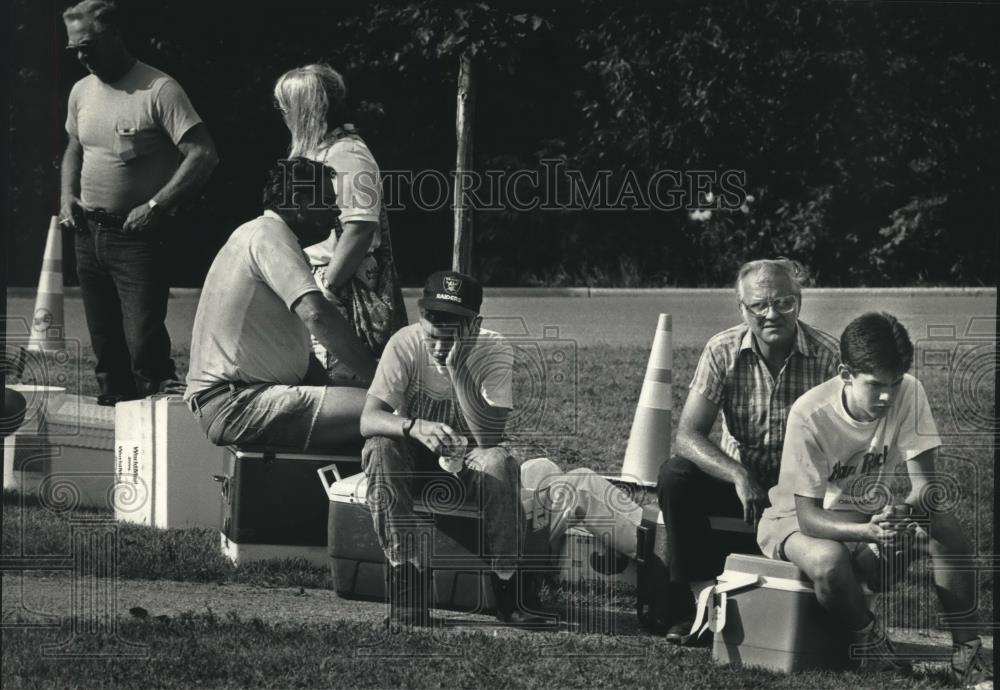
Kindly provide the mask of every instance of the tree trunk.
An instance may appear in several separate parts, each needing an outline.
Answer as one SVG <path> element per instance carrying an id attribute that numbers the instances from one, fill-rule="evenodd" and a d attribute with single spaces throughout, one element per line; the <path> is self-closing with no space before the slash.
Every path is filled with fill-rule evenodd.
<path id="1" fill-rule="evenodd" d="M 475 105 L 475 86 L 472 57 L 466 52 L 461 58 L 458 79 L 456 124 L 457 152 L 454 197 L 454 235 L 452 269 L 464 273 L 471 273 L 473 226 L 473 210 L 466 196 L 467 185 L 471 180 L 473 157 L 473 132 L 472 121 Z"/>

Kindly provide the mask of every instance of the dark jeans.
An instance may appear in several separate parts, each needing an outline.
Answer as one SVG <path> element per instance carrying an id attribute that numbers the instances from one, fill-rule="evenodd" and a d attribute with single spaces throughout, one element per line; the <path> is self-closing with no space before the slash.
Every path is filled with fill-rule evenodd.
<path id="1" fill-rule="evenodd" d="M 96 359 L 95 373 L 101 394 L 123 396 L 127 398 L 144 397 L 156 392 L 161 382 L 176 377 L 169 336 L 165 324 L 169 289 L 162 231 L 150 233 L 124 233 L 119 229 L 88 220 L 86 231 L 77 233 L 75 242 L 77 269 L 89 332 Z"/>
<path id="2" fill-rule="evenodd" d="M 668 565 L 671 582 L 680 583 L 712 579 L 722 572 L 727 554 L 717 534 L 711 530 L 709 515 L 742 518 L 743 510 L 733 484 L 717 480 L 703 472 L 692 462 L 680 456 L 673 456 L 661 466 L 657 485 L 658 501 L 664 519 L 668 553 Z"/>

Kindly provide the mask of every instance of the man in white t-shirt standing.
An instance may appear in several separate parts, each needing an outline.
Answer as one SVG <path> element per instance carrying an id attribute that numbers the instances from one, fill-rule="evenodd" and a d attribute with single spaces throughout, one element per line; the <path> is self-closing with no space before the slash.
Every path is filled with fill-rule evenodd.
<path id="1" fill-rule="evenodd" d="M 449 493 L 457 505 L 470 492 L 479 503 L 484 523 L 484 553 L 492 562 L 491 580 L 496 602 L 496 616 L 501 622 L 522 625 L 540 622 L 521 608 L 520 581 L 516 571 L 518 545 L 525 526 L 520 497 L 519 465 L 501 442 L 512 407 L 513 348 L 500 334 L 481 328 L 482 287 L 474 278 L 447 270 L 430 275 L 419 303 L 421 322 L 402 328 L 391 338 L 379 362 L 361 417 L 361 433 L 368 438 L 361 461 L 369 482 L 367 498 L 377 535 L 390 565 L 388 589 L 391 622 L 407 625 L 429 625 L 429 545 L 413 510 L 413 492 L 423 487 L 426 493 Z"/>
<path id="2" fill-rule="evenodd" d="M 984 658 L 976 627 L 975 573 L 948 565 L 973 553 L 964 530 L 952 513 L 937 509 L 933 495 L 941 486 L 935 475 L 935 454 L 941 443 L 924 389 L 919 381 L 907 373 L 912 363 L 913 347 L 905 328 L 888 313 L 866 313 L 849 324 L 840 339 L 840 375 L 808 391 L 793 404 L 788 417 L 778 483 L 769 493 L 771 506 L 765 510 L 758 529 L 758 541 L 764 555 L 793 562 L 813 581 L 818 601 L 853 632 L 854 653 L 865 670 L 907 671 L 908 664 L 896 656 L 892 645 L 866 604 L 859 573 L 878 588 L 880 579 L 921 552 L 928 552 L 934 561 L 934 581 L 955 644 L 951 673 L 965 687 L 992 687 L 992 670 Z M 907 474 L 912 488 L 903 503 L 892 505 L 892 478 Z"/>

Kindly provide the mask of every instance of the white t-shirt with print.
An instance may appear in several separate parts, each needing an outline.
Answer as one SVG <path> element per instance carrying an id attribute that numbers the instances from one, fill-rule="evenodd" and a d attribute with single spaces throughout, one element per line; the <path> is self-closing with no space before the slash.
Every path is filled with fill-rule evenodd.
<path id="1" fill-rule="evenodd" d="M 802 395 L 793 405 L 789 413 L 778 482 L 769 492 L 771 505 L 762 516 L 766 519 L 775 519 L 795 515 L 795 495 L 821 499 L 825 510 L 846 510 L 874 513 L 890 501 L 891 478 L 905 473 L 905 462 L 941 444 L 923 385 L 915 377 L 905 374 L 894 402 L 886 415 L 874 421 L 863 422 L 850 417 L 844 405 L 844 381 L 839 377 L 831 379 Z"/>
<path id="2" fill-rule="evenodd" d="M 425 344 L 421 326 L 418 322 L 401 329 L 391 337 L 380 360 L 368 394 L 382 400 L 401 416 L 445 423 L 455 429 L 468 433 L 468 428 L 459 408 L 454 391 L 454 387 L 447 369 L 432 358 Z M 494 407 L 512 409 L 512 388 L 513 348 L 499 333 L 481 328 L 478 337 L 469 356 L 470 371 L 480 393 L 487 402 Z"/>

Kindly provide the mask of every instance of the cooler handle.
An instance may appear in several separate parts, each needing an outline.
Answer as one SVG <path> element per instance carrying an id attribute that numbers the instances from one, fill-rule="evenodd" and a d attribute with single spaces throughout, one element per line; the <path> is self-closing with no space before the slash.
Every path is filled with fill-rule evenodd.
<path id="1" fill-rule="evenodd" d="M 224 500 L 228 500 L 229 486 L 229 477 L 226 475 L 212 475 L 212 479 L 216 482 L 221 483 L 220 493 Z"/>
<path id="2" fill-rule="evenodd" d="M 318 469 L 317 468 L 317 473 L 324 487 L 324 489 L 328 496 L 330 495 L 331 485 L 336 482 L 342 479 L 336 464 L 331 464 Z M 334 478 L 334 482 L 328 482 L 326 475 L 327 472 L 332 472 Z"/>

